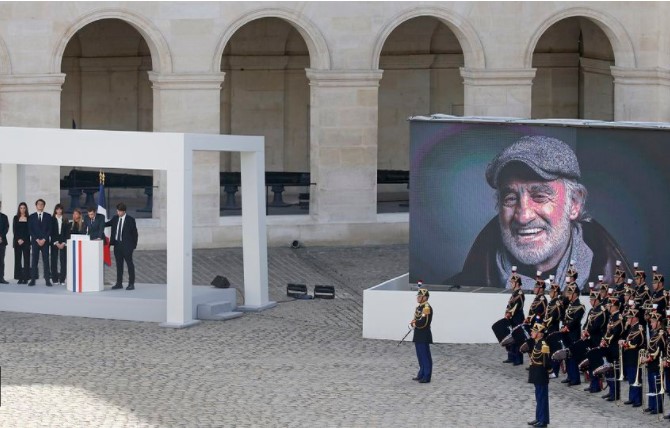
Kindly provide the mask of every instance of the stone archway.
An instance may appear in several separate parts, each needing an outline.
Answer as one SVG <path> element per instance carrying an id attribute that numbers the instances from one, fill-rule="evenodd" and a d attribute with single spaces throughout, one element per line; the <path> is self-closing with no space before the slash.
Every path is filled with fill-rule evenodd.
<path id="1" fill-rule="evenodd" d="M 531 118 L 570 118 L 577 119 L 614 120 L 614 85 L 611 69 L 615 62 L 615 54 L 609 38 L 599 25 L 585 17 L 569 17 L 556 22 L 547 29 L 538 40 L 533 51 L 532 65 L 537 71 L 533 82 Z"/>

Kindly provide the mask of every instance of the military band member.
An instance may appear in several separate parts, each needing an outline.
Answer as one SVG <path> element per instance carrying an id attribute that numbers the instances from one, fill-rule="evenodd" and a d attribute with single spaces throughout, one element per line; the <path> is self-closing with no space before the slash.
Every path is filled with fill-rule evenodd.
<path id="1" fill-rule="evenodd" d="M 573 343 L 580 339 L 581 331 L 581 322 L 585 312 L 585 308 L 579 300 L 579 288 L 573 281 L 566 289 L 566 294 L 570 300 L 570 303 L 566 310 L 564 323 L 561 332 L 568 333 Z M 566 361 L 567 371 L 567 378 L 561 382 L 569 386 L 578 385 L 581 383 L 578 366 L 579 362 L 573 357 L 569 357 Z"/>
<path id="2" fill-rule="evenodd" d="M 645 348 L 644 328 L 639 324 L 639 311 L 635 308 L 628 308 L 627 317 L 625 339 L 620 341 L 619 345 L 623 347 L 623 360 L 625 376 L 629 384 L 629 399 L 623 403 L 635 407 L 640 407 L 642 404 L 642 384 L 644 381 L 640 373 L 641 369 L 638 366 L 638 359 L 640 350 Z M 639 380 L 640 386 L 634 386 L 635 380 Z"/>
<path id="3" fill-rule="evenodd" d="M 581 337 L 584 340 L 588 342 L 590 348 L 595 348 L 600 346 L 606 325 L 606 317 L 604 309 L 602 306 L 598 304 L 598 295 L 595 291 L 591 291 L 590 296 L 590 300 L 591 308 L 588 313 L 587 318 Z M 590 381 L 590 386 L 583 390 L 593 393 L 601 392 L 600 381 L 598 377 L 593 375 L 593 370 L 597 367 L 589 367 L 588 370 Z"/>
<path id="4" fill-rule="evenodd" d="M 537 270 L 536 282 L 534 288 L 535 297 L 530 307 L 527 320 L 531 324 L 531 328 L 537 322 L 541 323 L 546 312 L 547 302 L 545 295 L 545 281 L 541 277 L 542 272 Z"/>
<path id="5" fill-rule="evenodd" d="M 636 306 L 640 311 L 640 324 L 645 328 L 645 332 L 647 332 L 648 325 L 648 321 L 650 314 L 646 304 L 651 299 L 649 290 L 646 284 L 646 272 L 640 267 L 638 262 L 634 262 L 635 276 L 635 284 L 633 298 L 636 302 Z"/>
<path id="6" fill-rule="evenodd" d="M 667 323 L 666 328 L 666 347 L 664 357 L 662 361 L 662 366 L 664 370 L 665 390 L 670 392 L 670 379 L 667 378 L 670 374 L 670 339 L 670 322 L 667 322 L 667 320 L 670 319 L 670 308 L 666 312 L 666 321 Z M 670 419 L 670 414 L 664 416 L 664 419 Z"/>
<path id="7" fill-rule="evenodd" d="M 663 396 L 658 393 L 660 384 L 660 363 L 666 348 L 665 332 L 660 314 L 658 313 L 652 313 L 650 317 L 650 337 L 647 349 L 649 357 L 646 362 L 648 375 L 649 405 L 650 406 L 643 411 L 653 414 L 663 413 Z"/>
<path id="8" fill-rule="evenodd" d="M 422 383 L 428 383 L 431 381 L 432 369 L 432 359 L 430 346 L 433 342 L 431 330 L 431 324 L 433 316 L 433 310 L 427 301 L 429 297 L 429 291 L 425 288 L 419 288 L 417 295 L 417 306 L 411 324 L 414 330 L 413 341 L 415 345 L 416 352 L 419 365 L 419 371 L 416 377 L 412 379 Z"/>
<path id="9" fill-rule="evenodd" d="M 549 346 L 544 339 L 545 326 L 541 323 L 536 323 L 531 330 L 531 337 L 535 340 L 535 345 L 530 355 L 530 365 L 528 382 L 534 384 L 535 388 L 536 408 L 535 419 L 527 424 L 536 427 L 546 427 L 550 423 L 549 410 L 549 398 L 548 394 L 549 374 L 551 370 Z"/>
<path id="10" fill-rule="evenodd" d="M 546 327 L 546 336 L 559 331 L 561 319 L 561 305 L 560 286 L 557 284 L 552 284 L 550 279 L 546 280 L 546 284 L 550 286 L 549 296 L 551 297 L 547 307 L 544 318 L 544 323 Z M 560 369 L 560 361 L 556 361 L 552 360 L 552 366 L 553 372 L 550 374 L 550 378 L 555 378 L 558 376 Z"/>
<path id="11" fill-rule="evenodd" d="M 667 306 L 666 295 L 664 288 L 664 276 L 657 271 L 657 267 L 653 265 L 653 280 L 652 285 L 653 289 L 653 293 L 651 297 L 652 304 L 656 306 L 656 311 L 660 314 L 662 319 L 665 319 Z"/>
<path id="12" fill-rule="evenodd" d="M 614 295 L 622 299 L 625 288 L 626 275 L 625 271 L 621 267 L 621 261 L 617 259 L 616 263 L 616 267 L 614 275 Z"/>
<path id="13" fill-rule="evenodd" d="M 608 306 L 610 315 L 609 321 L 607 325 L 607 329 L 601 343 L 601 347 L 606 348 L 606 359 L 616 367 L 615 362 L 618 364 L 619 358 L 619 342 L 622 338 L 624 329 L 623 320 L 619 311 L 620 305 L 620 301 L 617 296 L 612 295 Z M 620 390 L 621 386 L 618 380 L 619 374 L 623 367 L 619 367 L 613 371 L 612 377 L 607 379 L 607 383 L 609 388 L 609 393 L 603 397 L 610 401 L 620 400 Z"/>
<path id="14" fill-rule="evenodd" d="M 516 266 L 512 266 L 512 274 L 509 280 L 512 291 L 512 294 L 509 299 L 505 313 L 505 317 L 510 320 L 513 327 L 514 327 L 524 322 L 524 309 L 525 297 L 521 288 L 522 281 L 520 276 L 516 271 Z M 513 363 L 514 366 L 523 364 L 523 355 L 519 349 L 520 344 L 512 344 L 508 346 L 508 359 L 503 362 L 508 363 Z"/>

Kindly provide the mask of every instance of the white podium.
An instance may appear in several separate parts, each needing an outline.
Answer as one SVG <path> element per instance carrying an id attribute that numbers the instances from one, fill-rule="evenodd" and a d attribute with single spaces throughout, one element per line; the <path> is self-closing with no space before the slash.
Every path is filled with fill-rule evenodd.
<path id="1" fill-rule="evenodd" d="M 103 241 L 97 240 L 91 241 L 88 235 L 71 235 L 71 239 L 68 239 L 67 262 L 68 269 L 66 286 L 69 291 L 78 293 L 103 291 L 104 287 L 103 276 Z"/>

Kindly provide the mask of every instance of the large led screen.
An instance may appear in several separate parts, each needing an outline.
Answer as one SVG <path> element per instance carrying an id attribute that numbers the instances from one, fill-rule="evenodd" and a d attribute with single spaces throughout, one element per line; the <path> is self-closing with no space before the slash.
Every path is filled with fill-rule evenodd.
<path id="1" fill-rule="evenodd" d="M 577 282 L 581 290 L 603 274 L 605 283 L 612 284 L 617 259 L 629 278 L 633 277 L 633 263 L 638 261 L 650 285 L 652 265 L 657 265 L 660 273 L 670 268 L 670 130 L 578 127 L 544 124 L 458 122 L 411 120 L 410 219 L 410 281 L 431 284 L 492 287 L 505 287 L 513 265 L 518 268 L 524 289 L 532 289 L 538 269 L 544 278 L 555 274 L 558 283 L 565 276 L 570 262 L 574 262 L 579 275 Z"/>

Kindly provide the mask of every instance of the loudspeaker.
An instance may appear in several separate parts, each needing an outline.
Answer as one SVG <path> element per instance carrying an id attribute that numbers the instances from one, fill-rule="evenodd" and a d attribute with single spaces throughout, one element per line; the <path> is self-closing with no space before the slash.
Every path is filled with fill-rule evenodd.
<path id="1" fill-rule="evenodd" d="M 212 285 L 217 288 L 228 288 L 230 287 L 230 283 L 228 279 L 227 278 L 223 276 L 218 275 L 212 280 L 211 285 Z"/>
<path id="2" fill-rule="evenodd" d="M 314 298 L 333 299 L 334 299 L 335 291 L 334 286 L 328 285 L 315 285 L 314 290 Z"/>
<path id="3" fill-rule="evenodd" d="M 287 296 L 295 298 L 300 298 L 307 295 L 307 286 L 304 284 L 298 284 L 290 283 L 288 284 L 287 285 Z"/>

